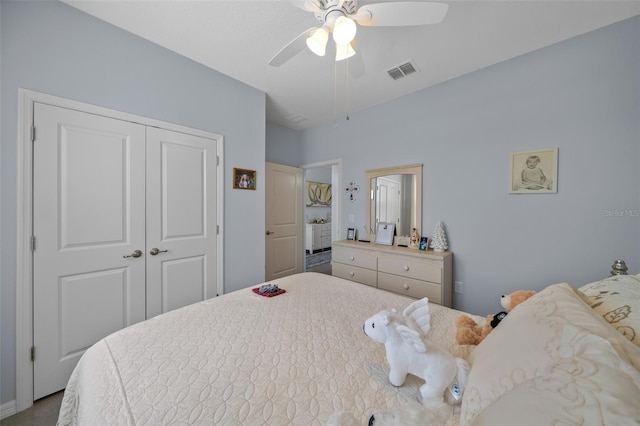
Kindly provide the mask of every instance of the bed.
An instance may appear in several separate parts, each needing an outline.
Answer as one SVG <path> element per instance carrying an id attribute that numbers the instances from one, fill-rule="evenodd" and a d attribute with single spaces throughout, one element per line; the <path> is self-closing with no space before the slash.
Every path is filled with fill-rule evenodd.
<path id="1" fill-rule="evenodd" d="M 112 334 L 89 348 L 76 367 L 65 390 L 58 425 L 173 425 L 178 424 L 263 425 L 324 425 L 332 414 L 347 410 L 362 424 L 368 424 L 370 414 L 414 403 L 421 380 L 410 375 L 402 387 L 390 386 L 383 346 L 363 335 L 362 322 L 381 309 L 405 307 L 415 300 L 328 275 L 304 273 L 275 281 L 285 293 L 266 298 L 247 288 L 170 312 Z M 460 356 L 467 357 L 472 367 L 461 406 L 452 408 L 448 424 L 624 424 L 640 422 L 640 348 L 626 335 L 608 323 L 592 304 L 591 296 L 564 283 L 547 287 L 512 312 L 478 347 L 460 347 L 455 344 L 455 320 L 461 312 L 430 303 L 431 327 L 428 338 Z M 593 284 L 606 287 L 606 281 Z"/>

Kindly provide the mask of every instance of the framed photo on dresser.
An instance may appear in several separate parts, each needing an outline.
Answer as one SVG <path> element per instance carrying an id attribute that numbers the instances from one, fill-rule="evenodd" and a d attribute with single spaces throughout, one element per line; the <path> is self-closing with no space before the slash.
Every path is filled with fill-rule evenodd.
<path id="1" fill-rule="evenodd" d="M 429 241 L 428 237 L 421 237 L 419 244 L 419 250 L 428 250 L 429 242 Z"/>
<path id="2" fill-rule="evenodd" d="M 395 235 L 395 224 L 393 223 L 380 222 L 378 223 L 375 243 L 383 245 L 393 245 L 393 239 Z"/>
<path id="3" fill-rule="evenodd" d="M 356 240 L 356 229 L 354 228 L 348 228 L 347 233 L 347 240 Z"/>

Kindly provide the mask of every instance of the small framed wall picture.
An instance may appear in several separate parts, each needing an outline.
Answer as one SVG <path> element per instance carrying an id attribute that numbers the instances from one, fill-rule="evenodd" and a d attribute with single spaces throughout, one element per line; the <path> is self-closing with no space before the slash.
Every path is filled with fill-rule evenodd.
<path id="1" fill-rule="evenodd" d="M 375 243 L 383 245 L 392 245 L 394 240 L 395 232 L 395 223 L 390 223 L 382 222 L 378 223 Z"/>
<path id="2" fill-rule="evenodd" d="M 510 160 L 510 169 L 509 192 L 513 194 L 557 193 L 558 171 L 558 148 L 552 148 L 533 151 L 517 152 L 511 153 Z"/>
<path id="3" fill-rule="evenodd" d="M 347 233 L 347 240 L 356 240 L 356 229 L 354 228 L 348 228 Z"/>
<path id="4" fill-rule="evenodd" d="M 256 171 L 247 169 L 233 168 L 233 189 L 256 190 Z"/>

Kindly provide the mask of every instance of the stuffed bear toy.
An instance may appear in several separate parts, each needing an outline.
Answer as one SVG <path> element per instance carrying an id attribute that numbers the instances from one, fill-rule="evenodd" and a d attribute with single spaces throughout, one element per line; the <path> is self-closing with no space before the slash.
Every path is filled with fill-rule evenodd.
<path id="1" fill-rule="evenodd" d="M 430 312 L 427 298 L 423 298 L 411 304 L 403 311 L 402 315 L 398 315 L 395 310 L 383 310 L 366 320 L 363 327 L 365 334 L 374 340 L 385 345 L 387 363 L 390 367 L 389 380 L 393 386 L 402 386 L 408 373 L 425 380 L 425 384 L 420 387 L 418 395 L 419 401 L 437 398 L 441 400 L 444 396 L 450 404 L 459 403 L 466 384 L 469 367 L 464 359 L 456 358 L 448 351 L 431 342 L 425 342 L 425 338 L 430 329 Z"/>
<path id="2" fill-rule="evenodd" d="M 536 291 L 528 290 L 518 290 L 508 295 L 501 295 L 501 304 L 505 310 L 494 315 L 488 315 L 483 325 L 478 324 L 474 319 L 466 315 L 462 315 L 456 319 L 456 341 L 458 345 L 478 345 L 500 322 L 512 310 L 518 305 L 534 295 Z"/>

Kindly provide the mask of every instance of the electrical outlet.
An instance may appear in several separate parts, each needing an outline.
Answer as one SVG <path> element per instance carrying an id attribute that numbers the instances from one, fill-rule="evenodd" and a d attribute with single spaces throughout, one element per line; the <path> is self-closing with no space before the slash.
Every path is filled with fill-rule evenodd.
<path id="1" fill-rule="evenodd" d="M 464 293 L 463 292 L 463 282 L 457 281 L 455 281 L 454 284 L 454 289 L 455 293 L 460 294 Z"/>

